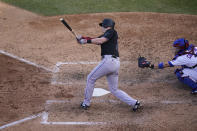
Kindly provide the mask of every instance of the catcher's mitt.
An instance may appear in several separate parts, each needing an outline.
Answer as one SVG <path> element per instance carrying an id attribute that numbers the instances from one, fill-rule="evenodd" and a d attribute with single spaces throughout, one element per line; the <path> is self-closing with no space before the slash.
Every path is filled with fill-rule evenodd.
<path id="1" fill-rule="evenodd" d="M 154 66 L 155 65 L 151 64 L 151 62 L 145 60 L 147 59 L 144 57 L 139 56 L 138 61 L 138 67 L 142 68 L 147 67 L 152 68 L 153 70 Z"/>

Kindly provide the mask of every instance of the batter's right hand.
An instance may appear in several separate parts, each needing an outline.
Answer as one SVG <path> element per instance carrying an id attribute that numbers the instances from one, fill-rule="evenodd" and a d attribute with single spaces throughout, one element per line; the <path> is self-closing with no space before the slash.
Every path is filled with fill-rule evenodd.
<path id="1" fill-rule="evenodd" d="M 82 36 L 81 35 L 77 35 L 76 38 L 77 40 L 81 40 L 82 38 Z"/>

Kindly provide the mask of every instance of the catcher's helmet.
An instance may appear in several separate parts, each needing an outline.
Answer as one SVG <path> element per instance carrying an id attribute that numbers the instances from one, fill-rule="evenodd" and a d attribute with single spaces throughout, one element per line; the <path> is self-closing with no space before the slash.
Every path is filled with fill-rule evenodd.
<path id="1" fill-rule="evenodd" d="M 185 38 L 180 38 L 176 40 L 175 40 L 173 44 L 173 47 L 177 47 L 179 49 L 184 50 L 188 48 L 189 46 L 189 41 L 184 39 Z"/>
<path id="2" fill-rule="evenodd" d="M 103 20 L 101 24 L 100 22 L 99 25 L 105 28 L 110 27 L 114 28 L 115 24 L 115 22 L 111 19 L 107 18 Z"/>

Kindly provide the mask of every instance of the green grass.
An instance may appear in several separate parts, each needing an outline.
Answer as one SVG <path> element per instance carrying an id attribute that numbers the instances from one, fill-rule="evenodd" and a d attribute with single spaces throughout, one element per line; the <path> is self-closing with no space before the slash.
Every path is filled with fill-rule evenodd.
<path id="1" fill-rule="evenodd" d="M 152 12 L 169 13 L 190 14 L 197 15 L 197 0 L 0 0 L 1 1 L 29 10 L 36 13 L 48 16 L 56 15 L 69 14 L 75 14 L 90 13 L 111 12 Z"/>

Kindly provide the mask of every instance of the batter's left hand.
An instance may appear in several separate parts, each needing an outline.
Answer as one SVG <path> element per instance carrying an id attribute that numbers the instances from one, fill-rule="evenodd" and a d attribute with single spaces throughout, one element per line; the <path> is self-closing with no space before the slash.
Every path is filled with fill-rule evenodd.
<path id="1" fill-rule="evenodd" d="M 86 44 L 87 42 L 87 40 L 85 39 L 82 39 L 78 40 L 78 43 L 81 44 Z"/>

